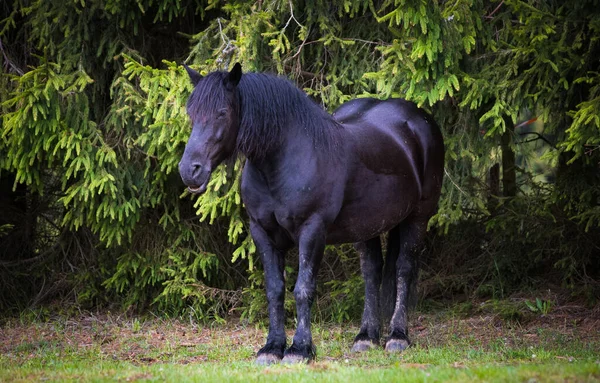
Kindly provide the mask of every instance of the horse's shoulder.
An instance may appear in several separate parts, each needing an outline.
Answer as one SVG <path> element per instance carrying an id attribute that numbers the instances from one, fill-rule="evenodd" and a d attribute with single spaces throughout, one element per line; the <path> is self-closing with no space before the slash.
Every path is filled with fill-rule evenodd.
<path id="1" fill-rule="evenodd" d="M 270 195 L 267 183 L 260 171 L 249 161 L 247 160 L 243 170 L 241 182 L 241 194 L 243 201 L 249 212 L 254 211 L 262 210 L 269 205 Z"/>

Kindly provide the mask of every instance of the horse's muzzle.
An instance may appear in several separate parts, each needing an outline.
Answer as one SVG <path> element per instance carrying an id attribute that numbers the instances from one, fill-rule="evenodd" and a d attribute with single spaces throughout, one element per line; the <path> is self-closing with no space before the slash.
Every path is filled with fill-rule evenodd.
<path id="1" fill-rule="evenodd" d="M 188 191 L 193 194 L 201 194 L 205 192 L 211 175 L 211 171 L 210 167 L 206 166 L 204 167 L 198 164 L 194 164 L 188 165 L 181 162 L 179 167 L 181 179 L 187 187 L 188 185 Z"/>

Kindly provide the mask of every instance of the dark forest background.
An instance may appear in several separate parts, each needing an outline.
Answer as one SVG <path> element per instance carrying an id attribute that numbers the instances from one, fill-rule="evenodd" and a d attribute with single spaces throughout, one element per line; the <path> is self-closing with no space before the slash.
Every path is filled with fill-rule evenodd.
<path id="1" fill-rule="evenodd" d="M 166 315 L 186 315 L 201 320 L 219 320 L 233 314 L 254 320 L 265 315 L 261 265 L 257 262 L 238 190 L 243 159 L 215 171 L 207 193 L 197 199 L 186 192 L 176 169 L 190 130 L 184 107 L 192 86 L 181 64 L 185 63 L 204 73 L 242 63 L 245 71 L 265 71 L 287 76 L 329 111 L 354 97 L 406 97 L 434 114 L 447 140 L 445 179 L 438 213 L 431 219 L 428 251 L 422 254 L 420 292 L 422 298 L 501 298 L 523 291 L 556 287 L 593 305 L 600 295 L 600 20 L 599 1 L 503 0 L 384 0 L 287 1 L 145 0 L 4 0 L 0 5 L 0 109 L 0 313 L 10 316 L 28 308 L 64 311 L 108 307 L 123 310 L 147 310 Z M 336 321 L 358 318 L 363 295 L 357 255 L 350 246 L 328 248 L 320 278 L 316 317 Z M 292 253 L 286 272 L 289 287 L 294 284 L 296 264 Z"/>

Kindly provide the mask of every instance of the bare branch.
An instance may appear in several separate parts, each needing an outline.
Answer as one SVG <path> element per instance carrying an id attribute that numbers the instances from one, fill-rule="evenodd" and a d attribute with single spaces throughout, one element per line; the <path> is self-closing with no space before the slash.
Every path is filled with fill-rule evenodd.
<path id="1" fill-rule="evenodd" d="M 463 195 L 467 196 L 468 194 L 461 189 L 454 181 L 450 175 L 446 168 L 444 168 L 444 171 L 446 175 L 451 182 Z"/>
<path id="2" fill-rule="evenodd" d="M 484 17 L 487 19 L 491 19 L 493 15 L 494 14 L 498 11 L 503 4 L 504 2 L 504 0 L 502 0 L 498 6 L 489 14 Z"/>
<path id="3" fill-rule="evenodd" d="M 0 37 L 0 51 L 1 51 L 4 58 L 4 60 L 6 64 L 6 66 L 10 66 L 13 70 L 21 76 L 25 75 L 24 74 L 24 72 L 19 68 L 11 61 L 9 59 L 5 51 L 2 43 L 2 39 Z"/>
<path id="4" fill-rule="evenodd" d="M 523 132 L 518 134 L 522 136 L 527 135 L 533 135 L 537 136 L 536 138 L 520 141 L 515 144 L 519 144 L 531 142 L 541 139 L 553 148 L 556 149 L 556 148 L 555 144 L 554 144 L 541 134 L 536 132 Z"/>

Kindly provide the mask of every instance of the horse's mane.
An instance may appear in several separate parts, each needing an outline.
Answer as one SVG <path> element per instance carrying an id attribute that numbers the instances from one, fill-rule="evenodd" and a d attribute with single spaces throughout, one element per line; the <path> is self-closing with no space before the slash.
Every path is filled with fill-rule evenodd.
<path id="1" fill-rule="evenodd" d="M 288 80 L 284 78 L 268 74 L 252 73 L 244 73 L 238 85 L 240 125 L 237 141 L 237 149 L 250 158 L 260 158 L 270 150 L 275 148 L 282 143 L 290 129 L 302 129 L 303 133 L 312 139 L 315 148 L 332 153 L 338 147 L 336 139 L 337 135 L 332 131 L 338 129 L 339 125 L 328 113 Z M 215 112 L 226 105 L 230 107 L 236 106 L 225 104 L 227 100 L 224 82 L 228 73 L 220 71 L 209 74 L 199 82 L 189 99 L 188 104 L 190 111 Z"/>

